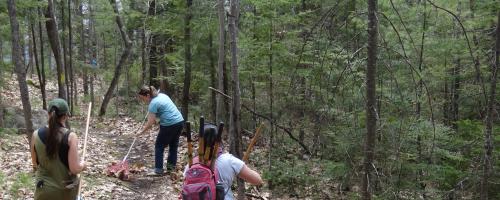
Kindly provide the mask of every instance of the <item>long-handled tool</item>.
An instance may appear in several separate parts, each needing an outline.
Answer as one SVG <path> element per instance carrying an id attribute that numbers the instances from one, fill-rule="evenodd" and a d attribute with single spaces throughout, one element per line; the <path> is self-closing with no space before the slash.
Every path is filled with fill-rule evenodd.
<path id="1" fill-rule="evenodd" d="M 82 162 L 84 162 L 86 157 L 87 139 L 89 127 L 91 111 L 92 104 L 90 101 L 88 108 L 88 112 L 86 124 L 84 140 L 83 153 L 82 158 Z M 83 175 L 81 172 L 80 174 L 79 181 L 80 179 L 78 190 L 78 194 L 77 196 L 80 200 L 81 198 L 81 190 L 83 179 Z"/>
<path id="2" fill-rule="evenodd" d="M 107 169 L 106 172 L 108 176 L 113 176 L 117 177 L 122 180 L 128 180 L 129 178 L 128 173 L 128 164 L 127 159 L 131 151 L 131 150 L 135 143 L 137 139 L 137 137 L 134 137 L 134 139 L 127 152 L 123 159 L 119 162 L 115 163 L 114 161 Z M 141 125 L 138 129 L 142 128 L 142 127 L 144 124 L 147 117 L 147 113 Z"/>
<path id="3" fill-rule="evenodd" d="M 261 124 L 257 129 L 255 134 L 248 146 L 246 151 L 243 157 L 243 160 L 246 164 L 248 161 L 250 153 L 252 150 L 259 136 L 260 136 L 261 131 L 262 127 L 263 129 L 264 123 L 261 123 Z"/>

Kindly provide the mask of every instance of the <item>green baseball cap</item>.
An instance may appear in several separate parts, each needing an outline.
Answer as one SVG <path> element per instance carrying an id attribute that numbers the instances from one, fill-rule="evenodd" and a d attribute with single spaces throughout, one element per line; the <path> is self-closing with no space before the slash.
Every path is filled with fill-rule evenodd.
<path id="1" fill-rule="evenodd" d="M 72 114 L 69 112 L 69 107 L 66 101 L 67 100 L 65 100 L 61 98 L 56 98 L 52 100 L 48 103 L 49 113 L 54 106 L 56 109 L 57 115 L 61 115 L 65 114 L 70 115 Z"/>

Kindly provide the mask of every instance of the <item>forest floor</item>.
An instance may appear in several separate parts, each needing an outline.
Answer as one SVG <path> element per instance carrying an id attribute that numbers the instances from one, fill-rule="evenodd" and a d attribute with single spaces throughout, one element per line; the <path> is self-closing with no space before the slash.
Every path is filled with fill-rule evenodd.
<path id="1" fill-rule="evenodd" d="M 109 118 L 100 118 L 92 115 L 89 129 L 86 161 L 89 167 L 82 173 L 83 179 L 82 192 L 84 199 L 154 199 L 158 200 L 171 199 L 178 199 L 182 184 L 182 171 L 186 163 L 187 146 L 184 137 L 180 139 L 177 169 L 173 172 L 161 177 L 154 177 L 146 176 L 147 169 L 152 168 L 154 164 L 154 143 L 157 130 L 152 130 L 148 136 L 143 136 L 137 140 L 128 158 L 129 166 L 137 172 L 132 174 L 130 181 L 122 181 L 117 178 L 106 176 L 105 169 L 114 162 L 122 160 L 133 140 L 135 132 L 141 125 L 141 121 L 135 120 L 131 117 L 120 113 L 117 117 Z M 0 135 L 0 199 L 33 199 L 34 191 L 34 174 L 32 170 L 27 136 L 1 130 Z M 82 150 L 88 104 L 80 104 L 78 108 L 79 112 L 75 112 L 70 121 L 71 129 L 78 134 L 80 141 L 79 145 Z M 4 81 L 4 86 L 2 90 L 2 102 L 9 102 L 9 106 L 21 107 L 17 83 L 13 76 Z M 32 109 L 41 109 L 41 97 L 37 88 L 29 86 Z M 57 95 L 57 88 L 52 82 L 47 84 L 48 100 Z M 256 189 L 251 189 L 251 194 L 268 199 L 269 192 L 259 193 Z M 100 105 L 94 105 L 93 109 L 96 114 Z M 78 88 L 82 88 L 80 84 Z"/>

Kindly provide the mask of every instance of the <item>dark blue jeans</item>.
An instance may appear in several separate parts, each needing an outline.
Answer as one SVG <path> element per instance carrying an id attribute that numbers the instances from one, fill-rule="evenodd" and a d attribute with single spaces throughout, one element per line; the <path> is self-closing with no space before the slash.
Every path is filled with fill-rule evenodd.
<path id="1" fill-rule="evenodd" d="M 167 146 L 169 147 L 169 151 L 167 161 L 167 170 L 175 169 L 176 164 L 177 160 L 177 155 L 179 140 L 180 135 L 183 128 L 184 121 L 173 125 L 167 126 L 160 126 L 160 129 L 156 139 L 155 146 L 155 170 L 158 174 L 163 172 L 163 167 L 164 151 Z"/>

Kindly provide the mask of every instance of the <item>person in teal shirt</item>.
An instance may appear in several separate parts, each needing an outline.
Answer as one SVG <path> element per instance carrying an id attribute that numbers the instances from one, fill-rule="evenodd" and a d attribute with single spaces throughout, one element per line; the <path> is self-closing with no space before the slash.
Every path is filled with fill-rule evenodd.
<path id="1" fill-rule="evenodd" d="M 179 140 L 184 124 L 184 120 L 181 113 L 171 99 L 166 94 L 160 93 L 152 86 L 143 86 L 139 91 L 138 96 L 140 100 L 146 103 L 149 103 L 148 110 L 148 119 L 143 129 L 138 135 L 144 135 L 155 123 L 157 117 L 159 120 L 160 127 L 155 144 L 155 166 L 154 170 L 147 174 L 152 175 L 162 175 L 164 172 L 163 167 L 164 151 L 167 146 L 169 147 L 169 151 L 167 161 L 167 172 L 175 169 L 177 161 L 177 156 Z"/>

